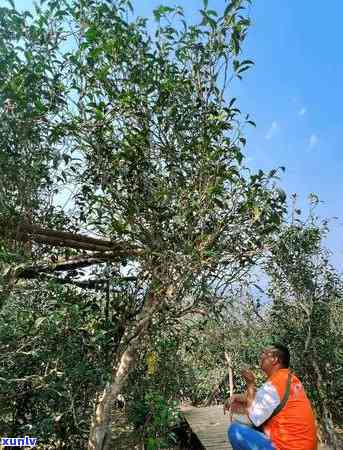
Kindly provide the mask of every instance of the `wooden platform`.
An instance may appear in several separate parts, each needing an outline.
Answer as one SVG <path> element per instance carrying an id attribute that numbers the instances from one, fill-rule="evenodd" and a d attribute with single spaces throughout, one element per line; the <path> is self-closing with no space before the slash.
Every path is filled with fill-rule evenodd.
<path id="1" fill-rule="evenodd" d="M 182 407 L 181 410 L 185 419 L 194 433 L 206 450 L 227 450 L 232 448 L 229 444 L 227 436 L 227 431 L 229 424 L 229 417 L 223 414 L 223 406 L 214 406 L 212 407 L 197 408 L 193 407 Z"/>
<path id="2" fill-rule="evenodd" d="M 216 406 L 199 408 L 187 406 L 183 406 L 181 409 L 182 414 L 192 430 L 206 450 L 228 450 L 232 449 L 227 438 L 227 430 L 230 422 L 229 420 L 229 416 L 223 414 L 223 406 Z M 317 450 L 331 450 L 326 447 L 320 445 Z M 243 416 L 238 419 L 244 421 Z"/>

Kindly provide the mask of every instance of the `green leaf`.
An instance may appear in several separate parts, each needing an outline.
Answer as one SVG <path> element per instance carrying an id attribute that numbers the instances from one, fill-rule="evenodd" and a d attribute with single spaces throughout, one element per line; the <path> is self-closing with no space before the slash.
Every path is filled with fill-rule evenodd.
<path id="1" fill-rule="evenodd" d="M 215 16 L 213 17 L 218 17 L 218 13 L 214 10 L 207 10 L 207 14 L 210 15 Z"/>
<path id="2" fill-rule="evenodd" d="M 174 11 L 174 8 L 166 6 L 161 5 L 153 11 L 153 12 L 155 19 L 155 20 L 159 21 L 161 18 L 162 17 Z"/>
<path id="3" fill-rule="evenodd" d="M 236 0 L 232 0 L 225 9 L 224 12 L 224 16 L 226 16 L 230 14 L 231 14 L 232 11 L 236 8 L 237 8 L 238 1 Z"/>
<path id="4" fill-rule="evenodd" d="M 131 1 L 128 0 L 127 3 L 127 5 L 129 9 L 132 14 L 134 13 L 134 9 L 132 5 Z"/>
<path id="5" fill-rule="evenodd" d="M 147 450 L 157 450 L 158 446 L 155 438 L 151 437 L 149 437 L 147 445 Z"/>
<path id="6" fill-rule="evenodd" d="M 71 159 L 70 155 L 64 153 L 62 156 L 64 160 L 66 166 L 67 164 L 68 166 L 68 162 L 69 163 Z"/>
<path id="7" fill-rule="evenodd" d="M 255 65 L 255 63 L 251 60 L 244 60 L 239 64 L 244 65 Z"/>
<path id="8" fill-rule="evenodd" d="M 98 30 L 94 27 L 90 27 L 85 33 L 85 37 L 89 43 L 96 41 L 98 34 Z"/>
<path id="9" fill-rule="evenodd" d="M 240 48 L 239 38 L 239 34 L 237 30 L 238 29 L 234 29 L 234 31 L 232 34 L 232 39 L 231 37 L 232 45 L 232 49 L 235 56 L 236 56 L 239 54 Z M 237 66 L 238 68 L 239 64 L 239 62 Z"/>
<path id="10" fill-rule="evenodd" d="M 231 108 L 235 102 L 236 100 L 236 98 L 232 98 L 229 104 L 229 108 Z"/>
<path id="11" fill-rule="evenodd" d="M 240 68 L 237 73 L 239 73 L 239 74 L 244 72 L 249 69 L 250 69 L 250 64 L 249 66 L 245 66 Z"/>

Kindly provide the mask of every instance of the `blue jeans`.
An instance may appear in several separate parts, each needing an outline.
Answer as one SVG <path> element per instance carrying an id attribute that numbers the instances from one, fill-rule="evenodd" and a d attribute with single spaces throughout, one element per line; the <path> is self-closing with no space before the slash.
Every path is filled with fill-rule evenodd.
<path id="1" fill-rule="evenodd" d="M 237 422 L 233 422 L 230 426 L 228 430 L 228 437 L 233 449 L 234 450 L 276 450 L 272 443 L 270 439 L 264 434 L 244 424 Z"/>

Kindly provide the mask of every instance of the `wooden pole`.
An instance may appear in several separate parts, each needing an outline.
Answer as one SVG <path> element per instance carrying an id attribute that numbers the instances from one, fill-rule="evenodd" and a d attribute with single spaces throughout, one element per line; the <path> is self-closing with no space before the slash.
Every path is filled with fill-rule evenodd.
<path id="1" fill-rule="evenodd" d="M 231 357 L 226 351 L 225 354 L 225 359 L 228 367 L 229 379 L 229 390 L 230 396 L 231 398 L 234 392 L 233 377 L 232 362 Z"/>
<path id="2" fill-rule="evenodd" d="M 226 352 L 224 352 L 226 363 L 228 367 L 229 387 L 229 393 L 231 399 L 235 391 L 234 390 L 233 377 L 232 362 L 231 355 L 230 355 Z M 229 413 L 230 423 L 232 420 L 232 414 L 231 407 L 230 405 Z M 224 408 L 224 415 L 225 413 L 225 406 Z"/>

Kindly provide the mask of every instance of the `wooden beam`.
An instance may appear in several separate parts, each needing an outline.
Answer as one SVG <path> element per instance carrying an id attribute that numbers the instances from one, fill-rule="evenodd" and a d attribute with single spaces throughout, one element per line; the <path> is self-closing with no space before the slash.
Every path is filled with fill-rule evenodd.
<path id="1" fill-rule="evenodd" d="M 24 242 L 30 240 L 47 245 L 58 247 L 79 249 L 97 252 L 111 252 L 117 256 L 128 257 L 138 256 L 143 253 L 143 249 L 135 245 L 133 245 L 125 241 L 112 241 L 99 238 L 95 238 L 82 234 L 63 231 L 59 231 L 43 228 L 38 225 L 25 223 L 23 223 L 18 225 L 15 239 Z"/>
<path id="2" fill-rule="evenodd" d="M 66 285 L 66 284 L 71 285 L 77 287 L 81 289 L 91 289 L 97 291 L 102 291 L 108 280 L 106 279 L 94 279 L 82 281 L 78 281 L 67 277 L 63 278 L 50 275 L 46 274 L 40 274 L 37 279 L 43 281 L 48 282 L 52 282 L 57 284 Z"/>
<path id="3" fill-rule="evenodd" d="M 59 258 L 55 261 L 45 259 L 43 260 L 18 266 L 11 269 L 11 277 L 14 279 L 27 279 L 38 278 L 43 274 L 79 269 L 93 265 L 108 262 L 122 261 L 127 258 L 141 256 L 145 250 L 137 246 L 124 241 L 113 241 L 100 238 L 96 238 L 82 234 L 44 228 L 38 225 L 23 222 L 14 227 L 16 231 L 11 238 L 19 242 L 34 242 L 54 247 L 71 248 L 93 253 L 66 258 Z"/>
<path id="4" fill-rule="evenodd" d="M 109 255 L 100 253 L 102 254 L 85 255 L 67 258 L 61 258 L 54 262 L 45 260 L 40 261 L 17 267 L 15 270 L 14 276 L 17 278 L 24 278 L 28 279 L 37 277 L 41 273 L 51 273 L 59 271 L 74 270 L 82 268 L 96 264 L 100 264 L 105 262 L 111 260 L 115 259 L 112 254 Z"/>
<path id="5" fill-rule="evenodd" d="M 97 291 L 103 291 L 105 286 L 109 281 L 107 278 L 91 279 L 81 281 L 77 280 L 67 277 L 63 278 L 55 276 L 48 274 L 40 274 L 36 279 L 46 282 L 53 282 L 57 284 L 66 285 L 66 284 L 71 285 L 77 287 L 81 289 L 91 289 Z M 124 277 L 120 278 L 120 284 L 115 285 L 119 289 L 111 289 L 111 292 L 120 292 L 119 287 L 118 287 L 121 283 L 126 282 L 134 281 L 138 278 L 134 277 Z"/>

